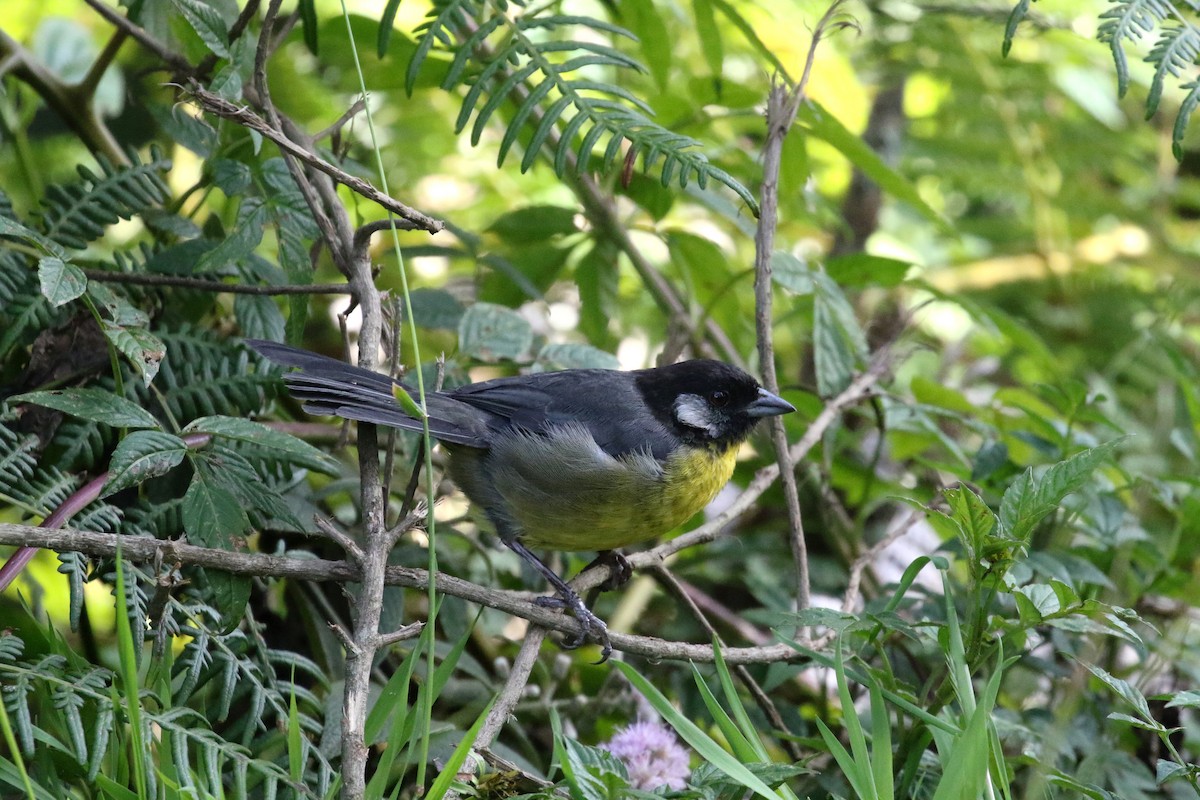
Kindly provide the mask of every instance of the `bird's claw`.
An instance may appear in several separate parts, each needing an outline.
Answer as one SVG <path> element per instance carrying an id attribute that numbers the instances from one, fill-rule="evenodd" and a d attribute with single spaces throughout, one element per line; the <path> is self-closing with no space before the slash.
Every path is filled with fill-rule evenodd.
<path id="1" fill-rule="evenodd" d="M 601 646 L 600 660 L 596 664 L 601 664 L 608 660 L 613 649 L 608 635 L 607 626 L 600 618 L 588 609 L 579 596 L 573 593 L 567 596 L 547 596 L 539 597 L 534 600 L 535 605 L 546 608 L 554 608 L 567 611 L 576 618 L 581 628 L 580 632 L 564 640 L 561 645 L 565 649 L 577 649 L 592 640 Z"/>

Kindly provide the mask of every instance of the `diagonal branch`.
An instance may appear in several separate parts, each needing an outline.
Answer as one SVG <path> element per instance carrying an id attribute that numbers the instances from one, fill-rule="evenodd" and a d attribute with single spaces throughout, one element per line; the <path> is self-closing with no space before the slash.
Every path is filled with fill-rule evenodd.
<path id="1" fill-rule="evenodd" d="M 256 131 L 274 143 L 284 152 L 384 208 L 413 223 L 421 229 L 434 234 L 444 227 L 443 222 L 382 193 L 368 182 L 350 174 L 291 140 L 284 132 L 272 126 L 247 107 L 235 104 L 205 89 L 196 81 L 189 81 L 186 90 L 196 101 L 202 110 Z"/>

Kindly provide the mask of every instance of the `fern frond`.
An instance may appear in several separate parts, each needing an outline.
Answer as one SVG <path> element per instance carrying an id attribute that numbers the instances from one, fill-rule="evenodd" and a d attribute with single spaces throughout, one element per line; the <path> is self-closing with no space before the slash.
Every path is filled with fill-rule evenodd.
<path id="1" fill-rule="evenodd" d="M 98 160 L 102 175 L 98 175 L 83 166 L 78 167 L 81 182 L 67 185 L 55 185 L 48 188 L 41 212 L 42 232 L 50 239 L 72 249 L 84 249 L 89 242 L 99 239 L 108 226 L 160 204 L 171 195 L 163 177 L 172 164 L 154 147 L 150 162 L 142 163 L 131 153 L 131 165 L 117 168 L 101 156 Z"/>
<path id="2" fill-rule="evenodd" d="M 1113 5 L 1099 16 L 1102 21 L 1097 30 L 1097 36 L 1100 41 L 1109 45 L 1117 71 L 1119 96 L 1123 97 L 1127 93 L 1129 80 L 1128 63 L 1123 44 L 1128 41 L 1138 41 L 1145 34 L 1153 30 L 1157 23 L 1168 16 L 1171 11 L 1169 0 L 1113 0 Z"/>
<path id="3" fill-rule="evenodd" d="M 477 145 L 486 127 L 506 101 L 516 102 L 516 110 L 508 121 L 497 154 L 497 164 L 502 166 L 518 139 L 524 137 L 525 152 L 519 168 L 524 172 L 532 167 L 538 153 L 553 142 L 553 169 L 561 178 L 572 164 L 577 171 L 586 171 L 596 146 L 604 145 L 603 165 L 610 170 L 624 145 L 648 155 L 642 162 L 649 171 L 662 156 L 660 178 L 664 184 L 685 188 L 693 177 L 703 189 L 713 179 L 729 188 L 757 213 L 755 197 L 728 173 L 713 167 L 699 150 L 700 141 L 669 131 L 650 119 L 651 108 L 623 87 L 596 78 L 596 70 L 647 70 L 635 59 L 599 38 L 603 36 L 636 41 L 632 33 L 610 22 L 578 15 L 552 14 L 506 15 L 502 10 L 489 14 L 490 6 L 476 0 L 452 0 L 436 3 L 432 18 L 419 29 L 421 37 L 408 68 L 408 91 L 435 45 L 453 54 L 442 88 L 469 83 L 454 127 L 461 133 L 471 123 L 470 141 Z M 563 39 L 550 38 L 577 28 L 584 34 Z M 576 138 L 583 137 L 576 150 Z"/>
<path id="4" fill-rule="evenodd" d="M 1178 78 L 1183 70 L 1194 65 L 1200 53 L 1200 31 L 1193 25 L 1178 24 L 1163 27 L 1160 37 L 1146 58 L 1147 62 L 1155 65 L 1155 72 L 1146 103 L 1146 118 L 1151 117 L 1156 111 L 1163 92 L 1166 75 Z"/>

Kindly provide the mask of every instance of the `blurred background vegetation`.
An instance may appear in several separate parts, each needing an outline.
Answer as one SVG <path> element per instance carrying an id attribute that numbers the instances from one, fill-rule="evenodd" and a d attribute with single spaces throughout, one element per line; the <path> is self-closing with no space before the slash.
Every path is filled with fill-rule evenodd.
<path id="1" fill-rule="evenodd" d="M 1200 326 L 1200 140 L 1187 121 L 1197 95 L 1198 16 L 1194 5 L 1166 0 L 946 3 L 866 0 L 845 3 L 816 51 L 797 122 L 784 142 L 773 267 L 775 365 L 783 395 L 800 410 L 783 420 L 794 443 L 870 364 L 885 366 L 870 398 L 843 408 L 796 470 L 815 608 L 800 609 L 783 491 L 775 484 L 716 541 L 680 552 L 659 581 L 648 571 L 595 606 L 614 629 L 681 642 L 710 643 L 710 630 L 669 587 L 688 596 L 729 648 L 794 643 L 790 657 L 733 668 L 631 656 L 595 666 L 595 648 L 566 652 L 546 643 L 505 728 L 486 750 L 509 761 L 456 784 L 431 782 L 506 681 L 527 626 L 519 617 L 447 596 L 422 639 L 379 650 L 366 729 L 368 797 L 548 791 L 594 799 L 656 790 L 682 797 L 1197 797 L 1200 503 L 1196 477 Z M 8 0 L 0 27 L 0 482 L 0 522 L 189 541 L 210 548 L 339 560 L 344 553 L 313 524 L 319 513 L 358 537 L 363 524 L 355 440 L 334 423 L 306 418 L 240 338 L 282 339 L 343 358 L 362 321 L 343 293 L 285 294 L 284 286 L 343 283 L 345 272 L 275 144 L 232 117 L 247 108 L 341 169 L 446 224 L 444 230 L 376 234 L 369 253 L 397 363 L 452 384 L 522 371 L 591 365 L 631 367 L 708 354 L 758 369 L 754 262 L 768 89 L 800 80 L 825 3 L 790 0 L 674 0 L 284 3 L 267 32 L 265 98 L 253 70 L 268 4 L 215 0 Z M 337 584 L 241 575 L 181 564 L 40 551 L 0 597 L 0 797 L 326 797 L 340 791 L 345 653 L 329 624 L 351 625 L 349 599 Z M 445 572 L 496 589 L 534 586 L 516 558 L 477 531 L 451 486 L 438 485 L 437 565 Z M 599 746 L 636 721 L 661 721 L 687 747 L 687 776 L 653 778 Z M 383 631 L 428 617 L 426 592 L 390 586 L 384 594 Z M 719 512 L 776 456 L 765 435 L 747 447 Z M 418 442 L 395 436 L 388 501 L 401 511 Z M 354 228 L 387 218 L 384 208 L 341 185 L 335 199 Z M 390 563 L 424 568 L 431 539 L 420 531 L 399 539 Z M 592 554 L 563 554 L 557 567 L 577 572 Z M 10 527 L 5 556 L 25 540 Z"/>

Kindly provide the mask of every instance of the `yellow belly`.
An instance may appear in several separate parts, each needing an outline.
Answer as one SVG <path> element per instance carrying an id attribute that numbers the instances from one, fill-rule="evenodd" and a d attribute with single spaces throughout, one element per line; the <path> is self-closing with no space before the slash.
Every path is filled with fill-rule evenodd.
<path id="1" fill-rule="evenodd" d="M 671 456 L 660 477 L 652 478 L 636 470 L 622 470 L 609 481 L 597 482 L 586 490 L 562 493 L 558 498 L 545 497 L 537 504 L 515 503 L 513 509 L 522 529 L 522 540 L 528 547 L 558 550 L 606 550 L 624 547 L 657 537 L 684 523 L 710 503 L 732 475 L 737 455 L 737 446 L 720 451 L 698 449 Z"/>

